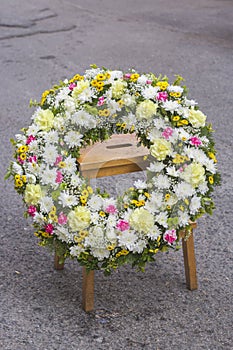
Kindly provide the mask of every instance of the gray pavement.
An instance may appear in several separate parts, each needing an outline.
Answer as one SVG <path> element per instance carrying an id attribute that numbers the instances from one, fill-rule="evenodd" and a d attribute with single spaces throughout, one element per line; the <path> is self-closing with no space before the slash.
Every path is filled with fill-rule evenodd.
<path id="1" fill-rule="evenodd" d="M 0 348 L 4 350 L 96 350 L 100 349 L 193 350 L 228 350 L 233 349 L 232 325 L 233 321 L 233 287 L 232 274 L 233 268 L 232 211 L 233 193 L 232 141 L 233 41 L 233 2 L 225 0 L 143 0 L 37 0 L 0 0 L 0 137 L 1 141 L 0 160 L 1 189 L 0 194 L 0 255 L 1 259 L 0 280 L 1 287 L 0 310 Z M 64 271 L 54 271 L 52 254 L 38 246 L 29 222 L 22 217 L 23 209 L 21 198 L 16 194 L 11 183 L 2 181 L 11 157 L 11 147 L 9 140 L 23 127 L 29 125 L 32 111 L 28 108 L 29 98 L 39 99 L 41 92 L 59 80 L 85 70 L 92 63 L 113 69 L 134 67 L 140 71 L 167 74 L 171 79 L 175 73 L 183 75 L 190 90 L 190 97 L 197 100 L 202 110 L 213 124 L 220 169 L 222 176 L 222 186 L 215 191 L 216 207 L 213 217 L 205 217 L 198 222 L 195 239 L 199 289 L 190 293 L 186 288 L 185 283 L 182 252 L 158 255 L 156 262 L 148 266 L 145 273 L 137 273 L 129 267 L 125 267 L 108 277 L 97 271 L 95 281 L 95 311 L 87 315 L 81 308 L 81 267 L 74 261 L 67 261 Z"/>

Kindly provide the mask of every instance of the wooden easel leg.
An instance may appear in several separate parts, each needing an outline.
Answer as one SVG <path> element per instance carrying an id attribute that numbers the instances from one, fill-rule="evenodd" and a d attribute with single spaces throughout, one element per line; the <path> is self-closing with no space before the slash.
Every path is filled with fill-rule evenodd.
<path id="1" fill-rule="evenodd" d="M 62 263 L 59 262 L 60 258 L 55 251 L 54 262 L 54 267 L 56 270 L 60 270 L 64 269 L 64 262 Z"/>
<path id="2" fill-rule="evenodd" d="M 196 267 L 196 263 L 194 245 L 193 230 L 192 232 L 188 239 L 186 240 L 182 237 L 182 242 L 184 261 L 185 272 L 186 280 L 187 289 L 194 290 L 198 288 L 197 278 Z"/>
<path id="3" fill-rule="evenodd" d="M 85 267 L 83 267 L 83 273 L 82 292 L 82 306 L 84 310 L 84 311 L 88 312 L 93 310 L 94 308 L 94 271 L 89 271 L 88 273 Z"/>

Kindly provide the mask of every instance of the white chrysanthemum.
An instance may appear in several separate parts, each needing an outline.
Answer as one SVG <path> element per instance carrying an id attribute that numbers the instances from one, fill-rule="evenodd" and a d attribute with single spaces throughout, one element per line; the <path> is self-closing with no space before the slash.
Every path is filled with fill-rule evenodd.
<path id="1" fill-rule="evenodd" d="M 182 182 L 174 186 L 174 191 L 178 199 L 184 199 L 191 196 L 195 193 L 195 191 L 191 184 L 189 184 L 185 182 Z"/>
<path id="2" fill-rule="evenodd" d="M 178 177 L 180 176 L 180 172 L 177 170 L 176 170 L 175 166 L 170 167 L 166 168 L 167 175 L 171 176 L 172 177 Z"/>
<path id="3" fill-rule="evenodd" d="M 121 99 L 124 103 L 125 106 L 130 107 L 134 106 L 136 103 L 136 101 L 135 96 L 129 95 L 131 94 L 125 93 L 127 94 L 123 94 L 121 98 Z"/>
<path id="4" fill-rule="evenodd" d="M 146 182 L 139 179 L 140 180 L 135 181 L 134 184 L 135 187 L 140 190 L 141 189 L 142 190 L 147 188 L 147 183 Z"/>
<path id="5" fill-rule="evenodd" d="M 86 247 L 97 248 L 105 248 L 106 246 L 106 241 L 104 233 L 104 228 L 101 226 L 90 227 L 89 235 L 86 238 L 84 243 Z"/>
<path id="6" fill-rule="evenodd" d="M 15 136 L 15 140 L 16 139 L 18 143 L 19 141 L 22 145 L 26 143 L 27 137 L 26 139 L 25 135 L 20 134 L 16 134 Z"/>
<path id="7" fill-rule="evenodd" d="M 64 132 L 66 129 L 66 121 L 63 117 L 59 116 L 56 116 L 54 119 L 54 128 L 59 131 L 62 132 Z"/>
<path id="8" fill-rule="evenodd" d="M 98 212 L 91 212 L 91 222 L 93 225 L 97 225 L 99 223 L 99 219 L 100 217 Z"/>
<path id="9" fill-rule="evenodd" d="M 57 226 L 54 232 L 60 241 L 68 243 L 73 241 L 73 234 L 71 234 L 67 228 L 63 226 Z"/>
<path id="10" fill-rule="evenodd" d="M 80 177 L 79 175 L 73 174 L 71 177 L 71 178 L 70 182 L 73 187 L 77 187 L 82 186 L 80 185 L 84 182 L 83 181 Z"/>
<path id="11" fill-rule="evenodd" d="M 102 68 L 90 68 L 92 69 L 87 69 L 85 72 L 84 77 L 87 79 L 91 80 L 95 78 L 97 74 L 102 73 L 103 73 L 101 69 Z"/>
<path id="12" fill-rule="evenodd" d="M 137 122 L 136 119 L 135 115 L 134 114 L 130 112 L 128 115 L 122 117 L 122 122 L 126 124 L 126 128 L 129 129 L 133 126 L 135 126 Z"/>
<path id="13" fill-rule="evenodd" d="M 161 137 L 161 131 L 160 133 L 159 128 L 155 127 L 157 128 L 153 128 L 149 133 L 147 137 L 153 144 L 154 141 L 155 140 Z"/>
<path id="14" fill-rule="evenodd" d="M 197 103 L 195 100 L 190 100 L 185 97 L 184 99 L 185 103 L 186 106 L 189 107 L 193 107 L 198 104 Z"/>
<path id="15" fill-rule="evenodd" d="M 36 176 L 32 174 L 28 173 L 26 173 L 27 183 L 31 184 L 35 184 L 37 180 L 36 181 Z"/>
<path id="16" fill-rule="evenodd" d="M 12 169 L 14 173 L 21 175 L 23 175 L 23 170 L 22 168 L 18 163 L 14 162 L 12 164 Z"/>
<path id="17" fill-rule="evenodd" d="M 73 147 L 80 147 L 82 143 L 82 139 L 83 135 L 76 131 L 72 130 L 68 132 L 64 137 L 65 142 L 72 148 Z"/>
<path id="18" fill-rule="evenodd" d="M 56 182 L 57 172 L 55 168 L 54 169 L 50 169 L 49 167 L 44 168 L 46 169 L 41 169 L 41 180 L 42 184 L 47 185 L 53 185 L 51 186 L 55 187 L 57 186 Z"/>
<path id="19" fill-rule="evenodd" d="M 89 102 L 93 99 L 92 98 L 96 97 L 92 88 L 88 87 L 90 88 L 86 88 L 83 92 L 80 93 L 78 98 L 80 102 Z"/>
<path id="20" fill-rule="evenodd" d="M 148 168 L 147 166 L 147 170 L 151 171 L 152 172 L 156 172 L 154 173 L 160 172 L 165 168 L 165 164 L 164 164 L 161 162 L 154 162 L 149 164 L 151 165 Z"/>
<path id="21" fill-rule="evenodd" d="M 180 128 L 177 130 L 178 136 L 179 139 L 184 141 L 189 140 L 190 136 L 190 134 L 182 128 Z"/>
<path id="22" fill-rule="evenodd" d="M 77 197 L 73 195 L 70 195 L 68 192 L 64 191 L 60 193 L 58 201 L 60 205 L 61 204 L 64 207 L 69 207 L 69 208 L 78 204 L 77 199 Z"/>
<path id="23" fill-rule="evenodd" d="M 192 147 L 185 147 L 184 150 L 184 154 L 185 154 L 191 159 L 192 159 L 197 162 L 201 164 L 206 164 L 206 161 L 207 163 L 209 159 L 204 152 L 200 149 Z"/>
<path id="24" fill-rule="evenodd" d="M 55 106 L 56 108 L 59 107 L 60 102 L 66 99 L 68 94 L 70 93 L 70 91 L 69 87 L 65 87 L 63 88 L 62 88 L 56 96 L 55 99 Z"/>
<path id="25" fill-rule="evenodd" d="M 167 90 L 170 92 L 172 92 L 183 93 L 183 89 L 184 90 L 181 86 L 177 85 L 172 85 L 168 86 Z"/>
<path id="26" fill-rule="evenodd" d="M 106 232 L 106 236 L 107 240 L 111 243 L 109 244 L 116 244 L 117 242 L 117 235 L 115 229 L 112 227 L 107 227 Z"/>
<path id="27" fill-rule="evenodd" d="M 212 159 L 208 159 L 208 157 L 205 162 L 202 164 L 206 166 L 207 171 L 209 171 L 213 174 L 215 174 L 217 170 L 216 165 Z"/>
<path id="28" fill-rule="evenodd" d="M 153 182 L 156 187 L 160 189 L 167 189 L 169 188 L 171 184 L 169 178 L 165 175 L 160 174 L 158 177 L 154 177 Z"/>
<path id="29" fill-rule="evenodd" d="M 153 120 L 154 127 L 155 127 L 154 131 L 156 131 L 156 129 L 164 129 L 168 126 L 167 125 L 165 120 L 160 118 L 157 118 Z"/>
<path id="30" fill-rule="evenodd" d="M 200 209 L 201 205 L 201 198 L 196 196 L 192 197 L 192 198 L 190 202 L 190 205 L 189 206 L 190 212 L 192 215 L 196 214 L 199 209 Z"/>
<path id="31" fill-rule="evenodd" d="M 41 226 L 43 226 L 44 225 L 46 221 L 46 217 L 41 213 L 36 212 L 34 217 L 33 218 L 33 222 Z"/>
<path id="32" fill-rule="evenodd" d="M 148 78 L 146 75 L 142 74 L 138 79 L 137 82 L 138 84 L 145 85 L 147 84 Z"/>
<path id="33" fill-rule="evenodd" d="M 53 145 L 49 144 L 44 147 L 43 158 L 47 164 L 54 164 L 58 155 L 57 147 Z"/>
<path id="34" fill-rule="evenodd" d="M 38 125 L 34 124 L 33 124 L 29 126 L 27 130 L 27 135 L 31 135 L 35 136 L 39 134 L 38 133 L 39 129 L 40 129 Z"/>
<path id="35" fill-rule="evenodd" d="M 153 240 L 157 240 L 157 239 L 162 233 L 160 229 L 159 230 L 158 226 L 154 225 L 154 227 L 151 231 L 147 233 L 147 237 Z"/>
<path id="36" fill-rule="evenodd" d="M 111 228 L 114 228 L 116 226 L 117 222 L 117 220 L 116 215 L 112 214 L 110 214 L 107 219 L 107 230 L 111 230 Z"/>
<path id="37" fill-rule="evenodd" d="M 178 115 L 182 116 L 184 118 L 188 118 L 189 114 L 189 109 L 186 107 L 182 107 L 184 106 L 179 105 L 176 111 Z"/>
<path id="38" fill-rule="evenodd" d="M 110 253 L 110 251 L 105 248 L 92 248 L 91 251 L 92 255 L 97 258 L 98 258 L 99 261 L 104 260 L 104 259 L 109 257 Z"/>
<path id="39" fill-rule="evenodd" d="M 96 126 L 96 121 L 94 117 L 85 111 L 83 110 L 81 110 L 73 114 L 72 118 L 72 122 L 78 124 L 76 125 L 82 126 L 88 128 L 95 128 Z"/>
<path id="40" fill-rule="evenodd" d="M 176 101 L 167 101 L 163 103 L 163 108 L 167 111 L 171 111 L 169 112 L 174 113 L 179 107 L 180 106 L 178 102 Z"/>
<path id="41" fill-rule="evenodd" d="M 30 152 L 35 154 L 36 152 L 36 154 L 41 152 L 41 148 L 37 140 L 34 140 L 28 145 L 29 149 Z"/>
<path id="42" fill-rule="evenodd" d="M 163 201 L 163 194 L 159 192 L 153 193 L 155 192 L 153 192 L 150 197 L 148 201 L 146 201 L 146 203 L 144 207 L 146 209 L 150 212 L 153 213 L 157 213 L 160 209 L 162 205 Z"/>
<path id="43" fill-rule="evenodd" d="M 45 133 L 44 137 L 44 141 L 47 143 L 54 144 L 58 143 L 59 138 L 58 133 L 56 130 L 52 130 L 47 133 Z M 34 140 L 32 143 L 35 142 Z M 31 143 L 30 144 L 31 146 Z"/>
<path id="44" fill-rule="evenodd" d="M 168 226 L 167 219 L 168 221 L 168 216 L 166 212 L 160 212 L 157 216 L 156 214 L 155 220 L 157 223 L 165 228 L 169 227 Z"/>
<path id="45" fill-rule="evenodd" d="M 98 211 L 102 208 L 103 200 L 101 196 L 93 194 L 89 200 L 88 201 L 88 206 L 91 210 Z"/>
<path id="46" fill-rule="evenodd" d="M 74 245 L 76 246 L 72 246 L 70 249 L 70 252 L 71 256 L 75 257 L 79 257 L 80 254 L 86 250 L 80 245 Z"/>
<path id="47" fill-rule="evenodd" d="M 111 75 L 109 79 L 109 82 L 112 82 L 110 83 L 114 82 L 115 79 L 121 79 L 123 78 L 123 74 L 122 71 L 114 70 L 115 71 L 110 71 L 110 75 Z"/>
<path id="48" fill-rule="evenodd" d="M 135 244 L 132 250 L 134 254 L 135 253 L 141 254 L 143 252 L 144 248 L 146 248 L 147 243 L 146 240 L 142 239 L 140 239 L 138 240 L 136 246 Z"/>
<path id="49" fill-rule="evenodd" d="M 144 88 L 142 91 L 142 96 L 146 99 L 153 99 L 157 96 L 156 95 L 160 88 L 158 87 L 154 87 L 150 85 L 149 86 Z"/>
<path id="50" fill-rule="evenodd" d="M 206 181 L 205 181 L 199 185 L 197 189 L 197 191 L 204 195 L 208 190 L 209 190 L 208 185 Z"/>
<path id="51" fill-rule="evenodd" d="M 39 202 L 42 211 L 47 213 L 50 212 L 54 204 L 53 200 L 52 198 L 48 196 L 45 196 L 41 198 Z"/>
<path id="52" fill-rule="evenodd" d="M 30 162 L 26 164 L 26 168 L 28 173 L 35 174 L 35 176 L 39 176 L 37 175 L 40 174 L 41 170 L 39 165 L 37 163 L 33 162 Z"/>
<path id="53" fill-rule="evenodd" d="M 186 211 L 180 211 L 182 210 L 178 211 L 179 225 L 180 227 L 185 226 L 189 224 L 190 217 Z"/>
<path id="54" fill-rule="evenodd" d="M 138 238 L 135 232 L 131 230 L 129 231 L 125 231 L 118 236 L 119 245 L 123 248 L 125 248 L 129 250 L 133 250 L 135 246 L 136 242 Z"/>
<path id="55" fill-rule="evenodd" d="M 65 159 L 65 165 L 64 169 L 67 173 L 72 174 L 74 174 L 76 171 L 77 170 L 76 159 L 71 157 L 71 155 Z"/>
<path id="56" fill-rule="evenodd" d="M 73 114 L 75 112 L 76 108 L 76 106 L 74 98 L 70 96 L 66 96 L 65 100 L 64 101 L 64 107 L 67 112 L 71 114 Z"/>

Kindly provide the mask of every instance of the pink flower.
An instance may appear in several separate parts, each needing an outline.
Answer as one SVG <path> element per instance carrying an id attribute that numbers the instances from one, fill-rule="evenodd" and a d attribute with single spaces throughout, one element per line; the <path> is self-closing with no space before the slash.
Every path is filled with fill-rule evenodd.
<path id="1" fill-rule="evenodd" d="M 61 225 L 63 225 L 67 223 L 67 216 L 61 212 L 58 217 L 58 223 Z"/>
<path id="2" fill-rule="evenodd" d="M 128 73 L 123 76 L 127 79 L 130 79 L 131 75 L 132 74 Z"/>
<path id="3" fill-rule="evenodd" d="M 77 86 L 76 83 L 70 83 L 69 88 L 71 90 L 72 90 Z"/>
<path id="4" fill-rule="evenodd" d="M 37 211 L 36 207 L 31 205 L 30 207 L 29 205 L 28 211 L 27 211 L 30 216 L 34 217 Z"/>
<path id="5" fill-rule="evenodd" d="M 117 208 L 113 205 L 111 204 L 104 210 L 108 213 L 115 214 L 117 212 Z"/>
<path id="6" fill-rule="evenodd" d="M 26 145 L 28 145 L 37 138 L 32 135 L 29 135 L 29 136 L 26 141 Z"/>
<path id="7" fill-rule="evenodd" d="M 57 171 L 57 174 L 55 182 L 59 184 L 63 181 L 63 176 L 61 172 L 59 171 Z"/>
<path id="8" fill-rule="evenodd" d="M 147 79 L 146 84 L 152 84 L 152 80 L 148 80 Z"/>
<path id="9" fill-rule="evenodd" d="M 102 96 L 98 98 L 98 101 L 97 106 L 102 106 L 104 103 L 104 96 Z"/>
<path id="10" fill-rule="evenodd" d="M 130 226 L 128 222 L 128 221 L 123 220 L 119 220 L 116 226 L 117 229 L 121 231 L 124 231 L 129 229 L 130 227 Z"/>
<path id="11" fill-rule="evenodd" d="M 53 233 L 54 228 L 52 224 L 47 224 L 45 227 L 45 231 L 50 234 L 54 234 Z"/>
<path id="12" fill-rule="evenodd" d="M 200 139 L 198 137 L 194 136 L 190 138 L 190 143 L 195 146 L 197 147 L 201 145 L 202 143 Z"/>
<path id="13" fill-rule="evenodd" d="M 17 158 L 18 161 L 21 165 L 24 164 L 24 160 L 21 159 L 19 155 Z"/>
<path id="14" fill-rule="evenodd" d="M 30 156 L 28 159 L 29 162 L 31 163 L 35 162 L 36 164 L 37 160 L 37 156 L 35 154 L 34 156 Z"/>
<path id="15" fill-rule="evenodd" d="M 168 127 L 163 131 L 162 135 L 165 139 L 169 139 L 170 135 L 171 137 L 173 133 L 173 129 L 169 127 Z"/>
<path id="16" fill-rule="evenodd" d="M 173 244 L 173 242 L 177 239 L 176 230 L 174 229 L 170 230 L 168 230 L 164 233 L 163 238 L 164 240 L 168 242 L 168 244 Z"/>
<path id="17" fill-rule="evenodd" d="M 54 166 L 56 166 L 62 161 L 62 157 L 60 154 L 56 159 L 55 164 L 54 162 Z"/>
<path id="18" fill-rule="evenodd" d="M 168 95 L 166 91 L 160 91 L 162 92 L 158 92 L 156 96 L 156 99 L 160 101 L 166 102 L 166 101 L 168 97 Z"/>

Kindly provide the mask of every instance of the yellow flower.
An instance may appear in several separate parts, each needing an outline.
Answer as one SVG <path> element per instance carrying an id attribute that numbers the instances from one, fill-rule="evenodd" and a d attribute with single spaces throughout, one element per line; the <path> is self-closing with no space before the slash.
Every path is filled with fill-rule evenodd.
<path id="1" fill-rule="evenodd" d="M 42 192 L 41 187 L 39 184 L 27 184 L 26 186 L 24 199 L 27 204 L 37 205 L 36 204 L 38 203 L 42 196 Z"/>
<path id="2" fill-rule="evenodd" d="M 82 196 L 88 197 L 89 193 L 87 189 L 84 189 L 81 194 L 82 194 Z"/>
<path id="3" fill-rule="evenodd" d="M 208 152 L 208 154 L 209 158 L 213 159 L 214 163 L 217 163 L 217 159 L 214 153 L 212 152 Z"/>
<path id="4" fill-rule="evenodd" d="M 208 179 L 209 183 L 212 185 L 214 183 L 214 179 L 213 176 L 209 176 Z"/>
<path id="5" fill-rule="evenodd" d="M 173 116 L 172 119 L 175 123 L 176 122 L 180 120 L 180 116 L 176 115 L 177 116 Z"/>
<path id="6" fill-rule="evenodd" d="M 28 151 L 28 146 L 27 145 L 23 145 L 19 147 L 17 151 L 19 153 L 24 153 Z"/>
<path id="7" fill-rule="evenodd" d="M 23 186 L 23 181 L 19 180 L 15 180 L 15 187 L 19 188 Z"/>
<path id="8" fill-rule="evenodd" d="M 78 74 L 77 73 L 74 77 L 73 75 L 73 78 L 69 80 L 70 83 L 78 80 L 79 81 L 84 79 L 84 77 Z"/>
<path id="9" fill-rule="evenodd" d="M 98 81 L 96 85 L 97 88 L 100 88 L 104 86 L 104 82 L 100 81 Z"/>
<path id="10" fill-rule="evenodd" d="M 189 160 L 190 159 L 186 156 L 183 156 L 178 154 L 177 153 L 173 159 L 173 163 L 175 164 L 179 164 L 184 163 L 184 162 Z"/>
<path id="11" fill-rule="evenodd" d="M 36 118 L 35 119 L 36 124 L 39 126 L 42 131 L 49 131 L 52 127 L 54 123 L 54 115 L 52 111 L 48 109 L 44 110 L 41 109 L 37 114 Z"/>
<path id="12" fill-rule="evenodd" d="M 189 164 L 185 169 L 183 173 L 181 173 L 181 178 L 182 178 L 187 182 L 191 184 L 194 188 L 199 186 L 200 184 L 204 182 L 205 178 L 205 170 L 203 166 L 201 164 L 197 163 L 191 163 L 193 164 Z"/>
<path id="13" fill-rule="evenodd" d="M 25 161 L 27 157 L 26 153 L 21 153 L 19 156 L 20 159 L 24 161 L 24 159 Z"/>
<path id="14" fill-rule="evenodd" d="M 107 250 L 111 251 L 114 250 L 115 246 L 113 245 L 108 245 L 107 248 Z"/>
<path id="15" fill-rule="evenodd" d="M 91 219 L 90 212 L 86 207 L 80 206 L 76 206 L 68 215 L 68 224 L 72 232 L 79 231 L 84 229 L 88 227 Z"/>
<path id="16" fill-rule="evenodd" d="M 168 192 L 165 196 L 165 201 L 168 201 L 170 198 L 171 196 Z"/>
<path id="17" fill-rule="evenodd" d="M 156 115 L 157 110 L 158 106 L 158 105 L 150 100 L 146 100 L 142 102 L 137 106 L 136 113 L 136 117 L 140 120 L 146 119 L 147 120 L 151 119 L 154 115 Z"/>
<path id="18" fill-rule="evenodd" d="M 51 93 L 55 91 L 52 89 L 48 90 L 45 90 L 42 94 L 40 103 L 41 107 L 43 105 L 45 101 L 47 96 Z"/>
<path id="19" fill-rule="evenodd" d="M 179 98 L 181 95 L 181 93 L 179 92 L 170 92 L 170 96 L 172 97 Z"/>
<path id="20" fill-rule="evenodd" d="M 14 177 L 15 180 L 20 180 L 21 176 L 18 174 L 17 173 Z"/>
<path id="21" fill-rule="evenodd" d="M 161 90 L 166 90 L 166 89 L 169 85 L 167 81 L 160 81 L 156 83 L 156 86 L 159 86 Z"/>
<path id="22" fill-rule="evenodd" d="M 194 128 L 204 127 L 205 125 L 206 117 L 201 111 L 193 109 L 192 107 L 189 111 L 189 114 L 188 119 L 190 123 L 191 123 Z"/>
<path id="23" fill-rule="evenodd" d="M 87 189 L 90 195 L 91 194 L 93 193 L 93 190 L 91 186 L 87 186 Z"/>
<path id="24" fill-rule="evenodd" d="M 154 141 L 153 145 L 151 145 L 150 150 L 151 155 L 160 161 L 164 160 L 169 154 L 170 156 L 172 151 L 171 147 L 171 143 L 165 139 L 159 138 L 155 140 Z"/>
<path id="25" fill-rule="evenodd" d="M 130 226 L 133 228 L 137 231 L 147 233 L 153 228 L 154 224 L 154 217 L 150 212 L 143 208 L 136 208 L 130 215 L 129 220 Z"/>
<path id="26" fill-rule="evenodd" d="M 98 82 L 97 80 L 93 80 L 91 83 L 92 86 L 95 87 L 97 86 Z"/>
<path id="27" fill-rule="evenodd" d="M 123 100 L 119 100 L 118 103 L 120 108 L 121 106 L 121 109 L 124 105 L 125 104 Z"/>
<path id="28" fill-rule="evenodd" d="M 96 80 L 101 80 L 101 81 L 106 79 L 106 75 L 102 73 L 100 73 L 96 76 Z"/>
<path id="29" fill-rule="evenodd" d="M 58 218 L 56 214 L 56 212 L 52 211 L 50 211 L 48 215 L 49 219 L 55 222 L 58 222 Z"/>
<path id="30" fill-rule="evenodd" d="M 144 192 L 144 194 L 146 198 L 150 198 L 151 196 L 148 192 Z"/>
<path id="31" fill-rule="evenodd" d="M 131 81 L 136 82 L 138 79 L 140 75 L 136 73 L 135 73 L 131 75 L 130 78 Z"/>
<path id="32" fill-rule="evenodd" d="M 80 202 L 83 204 L 86 204 L 87 200 L 87 197 L 86 196 L 82 196 L 81 194 L 80 198 Z"/>
<path id="33" fill-rule="evenodd" d="M 22 177 L 21 177 L 23 182 L 26 183 L 27 182 L 27 178 L 26 175 L 22 175 Z"/>
<path id="34" fill-rule="evenodd" d="M 61 168 L 65 168 L 66 167 L 66 163 L 64 161 L 60 161 L 58 164 L 58 167 Z"/>
<path id="35" fill-rule="evenodd" d="M 104 211 L 100 211 L 99 214 L 101 217 L 105 217 L 106 215 Z"/>

